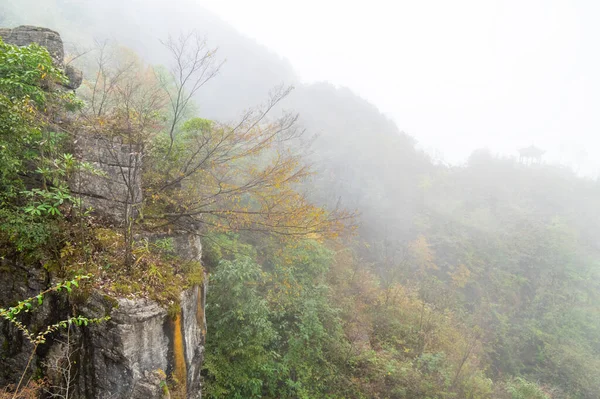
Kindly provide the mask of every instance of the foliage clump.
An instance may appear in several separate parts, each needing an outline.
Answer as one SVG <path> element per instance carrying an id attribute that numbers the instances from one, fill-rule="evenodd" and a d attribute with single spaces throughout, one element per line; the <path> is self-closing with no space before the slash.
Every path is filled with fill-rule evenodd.
<path id="1" fill-rule="evenodd" d="M 47 50 L 37 44 L 21 47 L 7 44 L 0 40 L 0 140 L 0 255 L 6 256 L 13 250 L 38 257 L 43 256 L 43 247 L 56 248 L 61 222 L 61 212 L 69 212 L 73 202 L 66 187 L 64 176 L 74 167 L 72 156 L 62 152 L 65 136 L 62 132 L 56 132 L 49 128 L 53 118 L 82 105 L 72 93 L 54 89 L 58 85 L 66 82 L 66 76 L 54 66 Z"/>

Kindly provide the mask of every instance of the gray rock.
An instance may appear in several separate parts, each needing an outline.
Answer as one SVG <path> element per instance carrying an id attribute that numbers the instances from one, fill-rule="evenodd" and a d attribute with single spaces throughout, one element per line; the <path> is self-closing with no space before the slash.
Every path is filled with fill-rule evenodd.
<path id="1" fill-rule="evenodd" d="M 64 49 L 63 42 L 59 33 L 47 28 L 24 25 L 12 29 L 8 28 L 0 28 L 0 36 L 5 43 L 21 46 L 26 46 L 32 43 L 36 43 L 48 49 L 55 65 L 64 70 L 65 74 L 69 78 L 69 82 L 64 86 L 68 89 L 74 90 L 80 86 L 83 78 L 82 72 L 69 65 L 65 67 L 64 62 Z"/>
<path id="2" fill-rule="evenodd" d="M 173 240 L 176 254 L 181 260 L 188 261 L 192 261 L 201 262 L 202 252 L 202 246 L 200 237 L 198 235 L 186 232 L 179 232 L 179 231 L 172 235 Z"/>
<path id="3" fill-rule="evenodd" d="M 187 368 L 187 395 L 188 399 L 201 399 L 201 378 L 200 374 L 204 355 L 204 342 L 206 331 L 205 326 L 206 324 L 204 312 L 205 304 L 206 284 L 202 287 L 197 286 L 182 293 L 182 312 L 184 336 L 185 348 L 185 357 Z"/>
<path id="4" fill-rule="evenodd" d="M 79 384 L 81 397 L 92 397 L 102 399 L 114 398 L 159 399 L 165 396 L 161 375 L 168 375 L 174 372 L 174 328 L 178 327 L 163 308 L 151 300 L 139 299 L 118 299 L 115 306 L 110 312 L 111 320 L 103 324 L 90 328 L 85 343 L 85 354 Z M 200 373 L 204 351 L 205 322 L 204 317 L 204 287 L 194 287 L 182 293 L 181 300 L 181 331 L 184 348 L 187 398 L 196 399 L 201 398 L 201 388 Z M 81 311 L 90 317 L 100 317 L 106 307 L 106 299 L 96 292 Z"/>
<path id="5" fill-rule="evenodd" d="M 64 69 L 65 74 L 69 80 L 65 87 L 73 90 L 77 89 L 81 84 L 83 80 L 83 73 L 79 70 L 75 68 L 71 65 L 66 65 L 65 70 Z"/>
<path id="6" fill-rule="evenodd" d="M 32 43 L 36 43 L 47 48 L 56 65 L 62 67 L 64 60 L 64 49 L 62 40 L 59 33 L 47 28 L 24 25 L 12 29 L 0 28 L 0 37 L 7 43 L 19 46 L 26 46 Z"/>
<path id="7" fill-rule="evenodd" d="M 140 161 L 140 150 L 136 145 L 124 143 L 122 138 L 118 137 L 109 137 L 97 134 L 78 134 L 74 143 L 75 152 L 87 161 L 100 163 L 110 165 L 119 165 L 128 167 Z"/>
<path id="8" fill-rule="evenodd" d="M 102 198 L 121 203 L 131 203 L 136 204 L 141 202 L 141 182 L 140 169 L 124 166 L 110 165 L 94 162 L 90 162 L 96 172 L 102 173 L 101 175 L 93 173 L 82 172 L 78 177 L 74 179 L 74 183 L 71 187 L 72 191 L 81 194 Z"/>
<path id="9" fill-rule="evenodd" d="M 83 171 L 75 176 L 70 184 L 71 191 L 82 196 L 83 207 L 92 207 L 96 214 L 108 219 L 117 224 L 124 223 L 126 214 L 135 215 L 135 211 L 142 201 L 142 155 L 136 146 L 125 144 L 121 138 L 117 137 L 113 138 L 92 134 L 79 134 L 76 138 L 74 145 L 74 152 L 80 160 L 90 163 L 99 174 Z"/>
<path id="10" fill-rule="evenodd" d="M 137 382 L 131 397 L 131 399 L 142 399 L 155 398 L 170 399 L 170 395 L 168 389 L 163 389 L 163 384 L 165 384 L 163 377 L 164 374 L 158 371 L 153 372 L 145 372 L 143 377 Z"/>
<path id="11" fill-rule="evenodd" d="M 148 300 L 119 299 L 115 308 L 110 312 L 111 320 L 89 329 L 85 359 L 87 364 L 84 373 L 93 374 L 89 376 L 93 382 L 85 391 L 88 396 L 91 392 L 95 398 L 133 398 L 136 391 L 138 395 L 144 392 L 147 399 L 161 397 L 162 388 L 155 386 L 152 392 L 146 374 L 161 370 L 167 370 L 170 340 L 163 329 L 168 313 L 156 303 Z M 82 311 L 93 316 L 100 316 L 94 309 L 103 309 L 104 299 L 96 295 L 91 298 L 87 308 Z"/>

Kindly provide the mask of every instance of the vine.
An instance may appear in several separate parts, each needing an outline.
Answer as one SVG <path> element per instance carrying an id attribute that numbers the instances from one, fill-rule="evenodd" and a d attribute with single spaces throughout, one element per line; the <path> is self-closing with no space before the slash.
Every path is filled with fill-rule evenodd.
<path id="1" fill-rule="evenodd" d="M 107 316 L 100 318 L 88 318 L 80 315 L 68 318 L 47 326 L 38 332 L 33 332 L 23 323 L 17 319 L 17 315 L 23 313 L 27 313 L 33 310 L 35 306 L 39 306 L 43 304 L 45 296 L 53 292 L 67 291 L 68 293 L 72 292 L 73 287 L 79 287 L 81 281 L 91 278 L 91 275 L 82 275 L 75 277 L 71 280 L 60 282 L 32 297 L 19 301 L 15 306 L 7 308 L 0 308 L 0 317 L 6 320 L 16 327 L 33 347 L 26 366 L 21 376 L 18 384 L 13 394 L 13 399 L 17 398 L 25 376 L 29 368 L 38 346 L 45 343 L 48 335 L 62 328 L 67 328 L 72 325 L 81 326 L 86 326 L 90 324 L 98 324 L 111 318 Z"/>

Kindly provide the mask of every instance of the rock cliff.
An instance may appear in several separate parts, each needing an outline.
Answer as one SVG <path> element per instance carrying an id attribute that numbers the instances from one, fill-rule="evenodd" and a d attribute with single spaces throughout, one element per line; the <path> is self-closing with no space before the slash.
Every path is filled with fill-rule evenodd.
<path id="1" fill-rule="evenodd" d="M 68 336 L 61 334 L 38 348 L 33 367 L 46 373 L 51 382 L 57 372 L 52 366 L 54 359 L 71 359 L 73 389 L 71 398 L 120 398 L 151 399 L 168 397 L 165 382 L 167 376 L 174 376 L 181 392 L 188 398 L 201 398 L 200 372 L 203 358 L 206 324 L 204 316 L 206 282 L 181 292 L 180 310 L 174 315 L 157 303 L 147 299 L 123 298 L 108 296 L 99 291 L 93 291 L 78 307 L 78 313 L 91 318 L 110 315 L 110 321 L 91 327 L 82 327 Z M 82 196 L 86 204 L 92 206 L 99 216 L 114 221 L 118 220 L 129 207 L 135 207 L 142 200 L 141 154 L 127 145 L 104 137 L 81 134 L 74 137 L 73 149 L 79 158 L 92 164 L 104 173 L 100 175 L 83 175 L 72 182 L 71 189 Z M 35 295 L 49 286 L 53 279 L 52 274 L 38 264 L 28 264 L 18 259 L 0 259 L 0 276 L 6 289 L 0 290 L 0 307 L 13 305 L 17 300 Z M 62 67 L 70 80 L 65 89 L 76 89 L 82 82 L 81 72 L 64 63 L 64 48 L 59 34 L 49 29 L 29 26 L 21 26 L 13 29 L 0 29 L 0 36 L 5 42 L 21 46 L 34 42 L 47 47 L 57 66 Z M 26 364 L 32 348 L 12 325 L 0 321 L 0 387 L 16 380 Z M 41 326 L 67 318 L 73 304 L 54 295 L 38 311 L 27 316 L 26 323 Z M 176 233 L 171 236 L 179 260 L 200 262 L 202 251 L 200 239 L 188 233 Z"/>
<path id="2" fill-rule="evenodd" d="M 194 287 L 181 293 L 181 311 L 173 317 L 162 307 L 150 300 L 142 299 L 109 298 L 95 292 L 80 311 L 90 317 L 101 317 L 107 313 L 112 317 L 110 321 L 86 330 L 82 335 L 81 377 L 78 381 L 77 387 L 80 397 L 105 399 L 112 398 L 126 398 L 139 399 L 162 398 L 165 375 L 174 376 L 181 390 L 186 392 L 187 398 L 194 399 L 201 397 L 200 371 L 203 359 L 205 327 L 204 312 L 206 285 Z"/>

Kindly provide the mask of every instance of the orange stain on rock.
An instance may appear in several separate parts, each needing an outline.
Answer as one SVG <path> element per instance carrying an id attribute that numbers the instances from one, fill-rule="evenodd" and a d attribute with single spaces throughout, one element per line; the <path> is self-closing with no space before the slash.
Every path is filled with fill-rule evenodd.
<path id="1" fill-rule="evenodd" d="M 184 348 L 184 344 L 182 331 L 181 312 L 179 312 L 176 317 L 173 323 L 173 342 L 174 366 L 173 375 L 177 380 L 179 384 L 185 388 L 187 380 L 187 368 L 185 359 Z"/>

